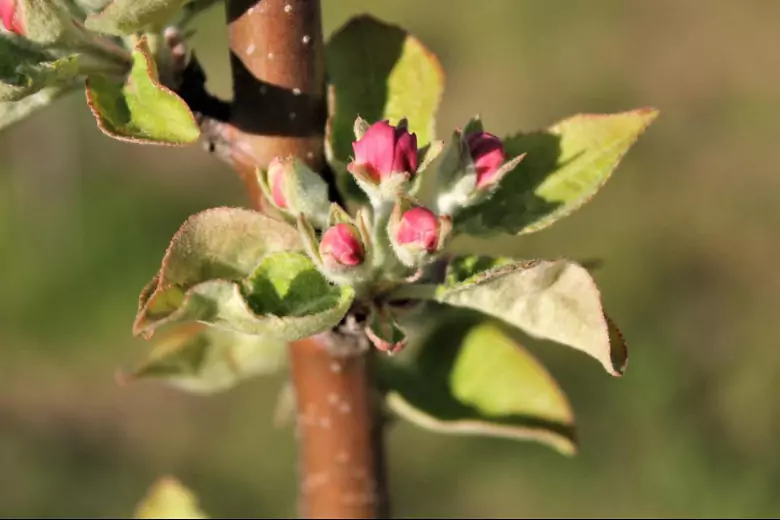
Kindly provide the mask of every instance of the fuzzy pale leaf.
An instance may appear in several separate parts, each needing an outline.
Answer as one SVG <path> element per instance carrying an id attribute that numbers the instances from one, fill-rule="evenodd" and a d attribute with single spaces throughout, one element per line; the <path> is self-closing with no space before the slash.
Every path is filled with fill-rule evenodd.
<path id="1" fill-rule="evenodd" d="M 551 261 L 539 260 L 522 262 L 505 259 L 494 259 L 482 257 L 458 257 L 451 265 L 447 283 L 439 287 L 436 294 L 436 301 L 459 307 L 469 308 L 500 319 L 522 330 L 533 337 L 552 341 L 575 348 L 598 360 L 611 375 L 621 376 L 627 361 L 625 343 L 616 340 L 603 310 L 599 289 L 587 270 L 576 263 L 564 260 Z"/>
<path id="2" fill-rule="evenodd" d="M 276 372 L 285 366 L 287 343 L 273 336 L 261 337 L 233 332 L 197 323 L 189 323 L 161 332 L 152 341 L 154 346 L 146 360 L 123 379 L 131 381 L 142 379 L 160 380 L 185 391 L 202 394 L 220 392 L 231 388 L 245 380 L 255 376 Z"/>
<path id="3" fill-rule="evenodd" d="M 242 280 L 250 275 L 264 255 L 280 251 L 296 251 L 302 248 L 297 230 L 287 223 L 274 219 L 256 211 L 239 208 L 219 207 L 203 211 L 189 218 L 175 234 L 163 258 L 160 270 L 141 295 L 137 319 L 134 327 L 135 333 L 149 335 L 159 323 L 180 307 L 188 290 L 201 283 L 214 280 L 229 282 Z"/>
<path id="4" fill-rule="evenodd" d="M 476 313 L 460 312 L 443 321 L 426 337 L 416 358 L 406 366 L 398 365 L 382 371 L 384 383 L 388 388 L 388 404 L 397 414 L 421 427 L 443 433 L 489 436 L 544 443 L 564 454 L 573 454 L 576 450 L 576 443 L 573 412 L 565 395 L 544 367 L 522 346 L 505 334 L 497 324 L 487 322 Z"/>
<path id="5" fill-rule="evenodd" d="M 189 0 L 114 0 L 109 3 L 98 13 L 90 15 L 84 25 L 90 30 L 120 36 L 129 35 L 149 27 L 162 26 L 176 14 Z"/>

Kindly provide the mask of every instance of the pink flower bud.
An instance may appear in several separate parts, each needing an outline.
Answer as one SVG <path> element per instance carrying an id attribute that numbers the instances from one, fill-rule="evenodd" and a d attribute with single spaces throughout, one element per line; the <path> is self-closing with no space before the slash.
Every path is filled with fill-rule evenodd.
<path id="1" fill-rule="evenodd" d="M 404 126 L 393 127 L 388 121 L 381 121 L 372 125 L 360 140 L 353 142 L 353 147 L 355 158 L 352 164 L 366 168 L 373 179 L 378 182 L 392 173 L 407 173 L 414 174 L 418 167 L 418 158 L 417 139 L 415 134 L 410 134 Z"/>
<path id="2" fill-rule="evenodd" d="M 324 234 L 320 243 L 319 252 L 325 265 L 330 267 L 349 266 L 356 266 L 362 263 L 364 259 L 364 248 L 357 231 L 354 226 L 344 223 L 339 223 L 327 230 Z"/>
<path id="3" fill-rule="evenodd" d="M 440 231 L 440 224 L 439 220 L 434 213 L 427 209 L 422 207 L 418 207 L 406 211 L 402 216 L 396 231 L 396 241 L 401 245 L 411 245 L 420 247 L 429 252 L 435 252 L 438 246 Z"/>
<path id="4" fill-rule="evenodd" d="M 17 0 L 0 0 L 0 18 L 5 28 L 9 31 L 22 35 L 24 34 L 24 30 L 21 21 L 17 8 Z"/>
<path id="5" fill-rule="evenodd" d="M 277 157 L 272 160 L 268 167 L 268 181 L 274 203 L 280 208 L 285 209 L 289 206 L 284 193 L 285 173 L 285 168 L 281 160 Z"/>
<path id="6" fill-rule="evenodd" d="M 506 159 L 502 141 L 494 135 L 486 132 L 474 132 L 466 136 L 466 141 L 471 157 L 474 162 L 477 176 L 477 188 L 481 188 L 491 184 L 494 179 L 496 173 Z"/>

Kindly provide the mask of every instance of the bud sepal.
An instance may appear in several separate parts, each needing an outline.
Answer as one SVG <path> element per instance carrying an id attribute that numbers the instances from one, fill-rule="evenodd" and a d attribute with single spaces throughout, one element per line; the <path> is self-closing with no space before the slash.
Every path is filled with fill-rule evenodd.
<path id="1" fill-rule="evenodd" d="M 436 176 L 438 188 L 437 210 L 443 214 L 453 215 L 459 210 L 483 202 L 493 194 L 503 178 L 521 162 L 525 153 L 506 161 L 506 154 L 501 139 L 491 133 L 485 132 L 480 117 L 475 115 L 463 128 L 454 131 L 449 144 L 439 165 Z"/>
<path id="2" fill-rule="evenodd" d="M 359 211 L 354 220 L 340 208 L 336 209 L 332 208 L 330 213 L 329 224 L 318 239 L 316 232 L 305 215 L 298 213 L 297 224 L 305 250 L 322 274 L 332 282 L 339 285 L 346 285 L 359 288 L 371 279 L 372 273 L 371 261 L 373 250 L 364 212 Z"/>
<path id="3" fill-rule="evenodd" d="M 376 304 L 372 306 L 370 315 L 365 330 L 367 336 L 374 346 L 379 350 L 392 356 L 404 349 L 408 343 L 408 339 L 405 333 L 398 325 L 388 306 L 384 304 Z"/>
<path id="4" fill-rule="evenodd" d="M 266 170 L 258 169 L 257 174 L 259 185 L 267 200 L 292 222 L 296 220 L 298 214 L 303 214 L 317 227 L 322 228 L 326 226 L 330 207 L 327 184 L 320 175 L 313 171 L 302 161 L 293 155 L 285 158 L 277 157 L 273 159 Z"/>

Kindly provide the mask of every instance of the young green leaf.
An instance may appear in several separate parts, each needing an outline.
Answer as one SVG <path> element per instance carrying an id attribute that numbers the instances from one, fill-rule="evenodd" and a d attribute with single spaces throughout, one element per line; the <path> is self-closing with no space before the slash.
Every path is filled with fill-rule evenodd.
<path id="1" fill-rule="evenodd" d="M 506 259 L 497 260 L 483 257 L 457 258 L 448 275 L 448 283 L 438 288 L 435 298 L 439 302 L 459 307 L 469 308 L 503 320 L 537 338 L 554 341 L 577 349 L 597 359 L 611 375 L 620 376 L 626 367 L 627 353 L 623 341 L 613 341 L 619 337 L 612 335 L 601 302 L 600 292 L 587 270 L 578 264 L 564 260 L 550 261 L 542 260 L 519 262 Z"/>
<path id="2" fill-rule="evenodd" d="M 46 87 L 63 85 L 71 82 L 79 75 L 79 55 L 64 56 L 57 59 L 42 51 L 39 47 L 23 38 L 13 34 L 0 32 L 0 102 L 10 102 L 20 100 L 37 92 Z"/>
<path id="3" fill-rule="evenodd" d="M 403 117 L 409 120 L 409 131 L 415 133 L 420 147 L 430 143 L 434 138 L 435 119 L 444 85 L 444 74 L 437 57 L 418 40 L 399 27 L 386 24 L 370 16 L 364 15 L 352 19 L 331 38 L 326 49 L 326 58 L 330 84 L 330 114 L 327 128 L 326 153 L 339 172 L 353 154 L 352 144 L 355 140 L 354 127 L 358 115 L 371 124 L 386 119 L 396 125 Z M 362 197 L 362 192 L 354 185 L 354 192 Z M 344 181 L 352 181 L 352 176 L 346 176 Z"/>
<path id="4" fill-rule="evenodd" d="M 129 75 L 123 84 L 105 76 L 95 75 L 88 78 L 86 85 L 87 101 L 102 131 L 115 139 L 137 143 L 169 145 L 184 145 L 196 142 L 200 135 L 200 129 L 187 104 L 176 94 L 160 83 L 156 65 L 151 55 L 146 39 L 142 38 L 133 50 L 133 64 Z"/>
<path id="5" fill-rule="evenodd" d="M 502 332 L 497 325 L 485 321 L 475 313 L 453 313 L 432 330 L 425 340 L 417 357 L 407 366 L 393 366 L 386 362 L 381 372 L 389 406 L 399 415 L 420 427 L 444 433 L 479 435 L 536 441 L 547 445 L 564 454 L 573 454 L 576 450 L 574 418 L 567 398 L 543 366 L 524 348 Z"/>
<path id="6" fill-rule="evenodd" d="M 293 341 L 325 331 L 338 324 L 349 309 L 356 293 L 350 286 L 331 286 L 307 256 L 299 253 L 274 253 L 264 257 L 254 272 L 243 284 L 219 279 L 209 280 L 194 286 L 186 292 L 174 293 L 175 310 L 156 320 L 143 319 L 136 321 L 136 334 L 150 335 L 158 328 L 166 325 L 196 322 L 212 325 L 221 329 L 264 337 L 272 336 L 284 341 Z M 151 298 L 143 308 L 156 310 Z M 162 293 L 162 298 L 171 298 L 170 293 Z"/>
<path id="7" fill-rule="evenodd" d="M 194 494 L 175 478 L 168 476 L 160 479 L 153 485 L 137 507 L 134 515 L 135 519 L 208 519 L 207 515 L 202 511 Z"/>
<path id="8" fill-rule="evenodd" d="M 149 27 L 158 26 L 163 26 L 190 0 L 113 0 L 99 13 L 90 15 L 84 25 L 90 30 L 118 36 L 129 35 Z"/>
<path id="9" fill-rule="evenodd" d="M 504 143 L 508 159 L 526 153 L 526 157 L 502 179 L 499 187 L 492 197 L 483 202 L 465 209 L 455 217 L 456 229 L 475 235 L 489 235 L 500 232 L 519 235 L 541 230 L 572 213 L 590 200 L 607 181 L 625 154 L 658 114 L 657 110 L 649 108 L 608 115 L 583 114 L 566 119 L 546 130 L 509 137 Z"/>
<path id="10" fill-rule="evenodd" d="M 78 55 L 72 55 L 51 61 L 44 61 L 36 63 L 23 63 L 17 66 L 13 75 L 7 77 L 4 73 L 0 83 L 0 101 L 5 102 L 18 101 L 38 92 L 46 87 L 57 86 L 68 83 L 79 75 L 79 64 Z"/>
<path id="11" fill-rule="evenodd" d="M 285 366 L 287 343 L 273 336 L 261 337 L 233 332 L 195 323 L 188 323 L 165 331 L 153 339 L 154 346 L 147 359 L 137 368 L 122 378 L 127 382 L 142 379 L 154 379 L 163 381 L 170 385 L 192 393 L 213 393 L 226 390 L 254 376 L 275 372 Z"/>
<path id="12" fill-rule="evenodd" d="M 146 331 L 150 334 L 155 327 L 155 323 L 167 317 L 182 305 L 186 292 L 197 284 L 211 280 L 239 281 L 249 276 L 264 255 L 279 251 L 296 251 L 302 248 L 298 232 L 290 225 L 255 211 L 237 208 L 219 207 L 207 210 L 190 217 L 175 234 L 163 258 L 160 271 L 143 292 L 140 299 L 138 314 L 134 328 L 136 334 Z"/>
<path id="13" fill-rule="evenodd" d="M 313 262 L 308 256 L 298 253 L 281 252 L 266 256 L 248 279 L 248 303 L 258 313 L 278 316 L 301 317 L 313 315 L 339 306 L 346 293 L 338 287 L 331 285 L 317 269 Z"/>

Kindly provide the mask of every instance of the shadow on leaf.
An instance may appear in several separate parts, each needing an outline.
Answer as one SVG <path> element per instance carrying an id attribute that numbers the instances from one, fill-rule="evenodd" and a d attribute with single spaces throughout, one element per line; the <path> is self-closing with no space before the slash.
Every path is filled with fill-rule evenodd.
<path id="1" fill-rule="evenodd" d="M 541 183 L 562 166 L 559 161 L 562 152 L 560 136 L 547 131 L 539 131 L 533 133 L 516 135 L 505 140 L 505 149 L 508 160 L 526 153 L 525 157 L 516 167 L 504 177 L 499 188 L 491 198 L 483 204 L 467 208 L 455 217 L 456 225 L 472 234 L 485 234 L 488 230 L 512 232 L 513 229 L 521 229 L 531 225 L 560 207 L 563 203 L 549 201 L 537 195 L 536 190 Z"/>
<path id="2" fill-rule="evenodd" d="M 510 438 L 542 442 L 565 454 L 576 453 L 576 439 L 573 414 L 565 396 L 543 366 L 519 344 L 504 334 L 497 325 L 474 312 L 454 310 L 429 334 L 412 362 L 405 365 L 389 362 L 381 364 L 382 382 L 388 392 L 389 405 L 400 415 L 424 428 L 445 432 Z"/>

